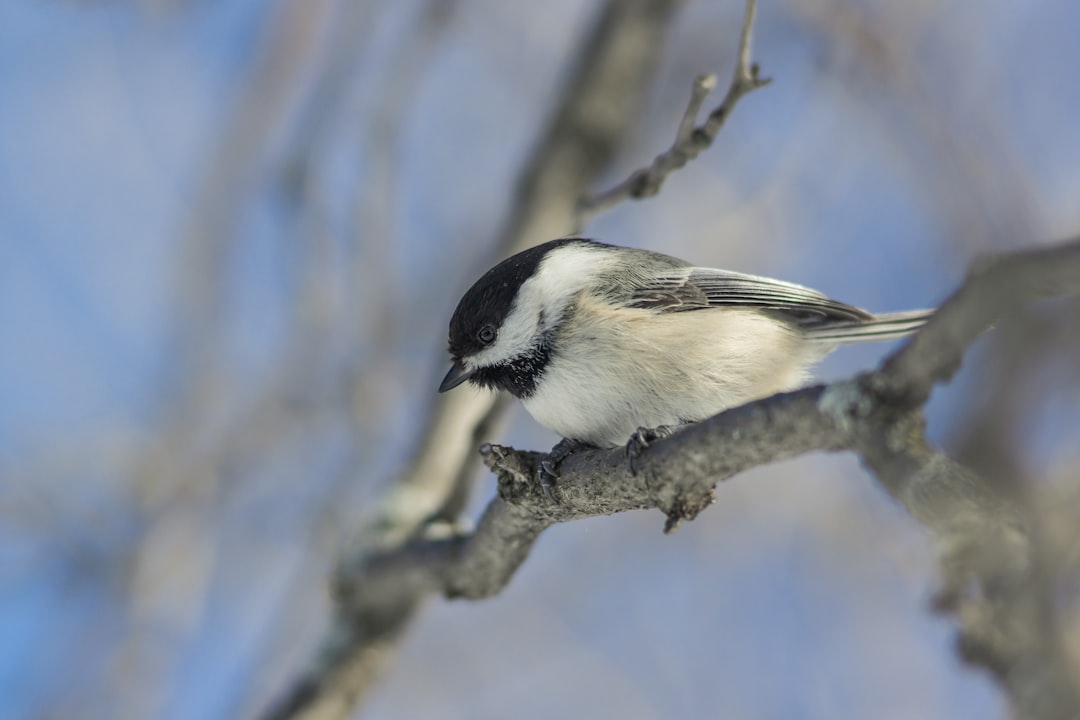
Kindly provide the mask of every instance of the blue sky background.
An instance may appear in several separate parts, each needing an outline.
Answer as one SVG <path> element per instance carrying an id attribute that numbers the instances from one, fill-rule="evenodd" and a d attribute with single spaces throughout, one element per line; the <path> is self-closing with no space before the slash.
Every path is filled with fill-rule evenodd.
<path id="1" fill-rule="evenodd" d="M 335 553 L 370 502 L 404 465 L 441 374 L 446 320 L 510 209 L 513 185 L 595 6 L 566 0 L 541 4 L 459 0 L 432 23 L 430 3 L 116 2 L 82 3 L 6 0 L 0 7 L 0 687 L 5 717 L 222 718 L 251 715 L 302 665 L 325 620 L 325 581 Z M 924 535 L 848 456 L 812 456 L 755 471 L 721 485 L 716 506 L 670 538 L 653 512 L 553 527 L 504 595 L 482 603 L 432 601 L 361 717 L 544 717 L 981 718 L 1007 715 L 989 680 L 958 665 L 950 623 L 929 613 L 935 560 Z M 932 306 L 948 295 L 980 252 L 1052 242 L 1080 229 L 1080 86 L 1075 76 L 1080 7 L 1065 0 L 891 3 L 862 0 L 786 0 L 761 6 L 754 54 L 775 83 L 744 100 L 712 149 L 669 181 L 657 199 L 616 207 L 586 229 L 594 237 L 804 283 L 874 311 Z M 606 180 L 619 179 L 669 145 L 694 74 L 730 72 L 740 3 L 691 2 L 679 12 L 639 128 Z M 1050 475 L 1076 464 L 1080 405 L 1075 383 L 1042 405 L 1021 431 L 1027 461 Z M 930 404 L 930 436 L 948 447 L 985 394 L 985 338 L 960 376 Z M 821 367 L 822 378 L 840 377 L 875 364 L 889 348 L 869 346 L 841 350 Z M 515 410 L 504 439 L 517 446 L 548 447 L 556 440 Z M 473 496 L 472 518 L 494 492 L 486 476 Z M 330 67 L 343 68 L 330 92 L 319 91 Z M 263 71 L 275 47 L 291 59 Z M 245 116 L 253 95 L 266 103 Z"/>

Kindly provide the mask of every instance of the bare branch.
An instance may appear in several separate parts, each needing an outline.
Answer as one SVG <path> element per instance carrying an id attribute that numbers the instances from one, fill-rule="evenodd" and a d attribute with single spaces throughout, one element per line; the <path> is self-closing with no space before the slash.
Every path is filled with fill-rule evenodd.
<path id="1" fill-rule="evenodd" d="M 1043 563 L 1016 507 L 997 494 L 995 486 L 921 442 L 921 428 L 904 428 L 901 422 L 876 443 L 865 443 L 859 452 L 884 486 L 933 534 L 940 564 L 941 586 L 934 600 L 934 610 L 954 617 L 958 629 L 957 650 L 964 661 L 989 672 L 1005 690 L 1018 718 L 1045 720 L 1076 718 L 1080 712 L 1080 700 L 1075 673 L 1062 646 L 1063 636 L 1047 583 L 1040 578 Z M 904 433 L 916 439 L 901 443 L 883 440 Z"/>
<path id="2" fill-rule="evenodd" d="M 760 77 L 758 65 L 751 62 L 751 46 L 753 25 L 756 17 L 756 0 L 748 0 L 741 30 L 736 65 L 728 91 L 719 106 L 714 109 L 700 126 L 696 125 L 698 113 L 706 97 L 716 85 L 716 78 L 713 74 L 696 77 L 691 89 L 691 96 L 673 144 L 668 150 L 656 157 L 651 165 L 634 171 L 628 178 L 606 191 L 583 196 L 578 205 L 579 227 L 583 227 L 590 217 L 627 199 L 642 199 L 654 196 L 671 173 L 687 164 L 710 146 L 741 98 L 771 82 L 770 78 Z"/>
<path id="3" fill-rule="evenodd" d="M 677 146 L 691 142 L 693 133 L 696 129 L 698 113 L 706 98 L 716 86 L 717 80 L 715 75 L 709 74 L 707 75 L 700 75 L 694 80 L 691 90 L 691 98 L 686 109 L 677 134 L 675 145 Z"/>
<path id="4" fill-rule="evenodd" d="M 994 256 L 974 266 L 968 281 L 950 298 L 920 332 L 886 363 L 881 376 L 894 392 L 912 392 L 917 394 L 916 401 L 923 402 L 936 382 L 949 379 L 959 366 L 966 347 L 996 319 L 1010 317 L 1027 305 L 1041 299 L 1076 293 L 1080 282 L 1076 267 L 1080 262 L 1080 244 L 1073 240 L 1061 245 Z"/>

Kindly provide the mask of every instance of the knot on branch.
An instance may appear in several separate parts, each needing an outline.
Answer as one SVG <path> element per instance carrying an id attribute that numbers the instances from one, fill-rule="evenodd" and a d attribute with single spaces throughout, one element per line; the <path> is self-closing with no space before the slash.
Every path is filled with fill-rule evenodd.
<path id="1" fill-rule="evenodd" d="M 685 521 L 693 521 L 698 514 L 716 501 L 715 486 L 705 491 L 691 493 L 685 491 L 679 494 L 666 505 L 661 506 L 661 510 L 666 514 L 666 520 L 663 530 L 664 534 L 671 534 Z"/>
<path id="2" fill-rule="evenodd" d="M 485 443 L 479 449 L 482 461 L 496 476 L 498 485 L 498 495 L 506 502 L 517 504 L 526 499 L 541 500 L 545 499 L 537 478 L 538 466 L 543 453 L 532 451 L 521 451 L 508 447 L 495 444 Z"/>
<path id="3" fill-rule="evenodd" d="M 697 515 L 716 501 L 715 484 L 703 486 L 699 483 L 680 483 L 678 477 L 669 477 L 652 470 L 645 470 L 645 483 L 651 503 L 665 514 L 666 518 L 663 531 L 666 535 L 672 533 L 685 521 L 693 521 Z"/>
<path id="4" fill-rule="evenodd" d="M 851 435 L 859 423 L 869 417 L 875 409 L 874 395 L 866 390 L 873 379 L 873 375 L 862 375 L 853 382 L 842 382 L 827 386 L 822 393 L 817 404 L 820 411 L 831 419 L 845 435 Z"/>
<path id="5" fill-rule="evenodd" d="M 657 194 L 661 185 L 658 173 L 654 172 L 650 169 L 642 169 L 634 172 L 628 182 L 628 196 L 635 199 L 643 199 L 653 196 Z"/>

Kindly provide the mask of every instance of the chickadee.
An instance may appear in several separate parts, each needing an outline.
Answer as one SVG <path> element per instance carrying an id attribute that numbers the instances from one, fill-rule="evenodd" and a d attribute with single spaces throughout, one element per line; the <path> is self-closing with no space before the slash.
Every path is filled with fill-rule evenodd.
<path id="1" fill-rule="evenodd" d="M 669 427 L 700 421 L 727 408 L 800 386 L 808 377 L 808 368 L 840 344 L 888 340 L 914 332 L 933 312 L 924 310 L 877 315 L 829 298 L 807 287 L 763 277 L 700 267 L 663 254 L 575 238 L 553 240 L 513 255 L 486 272 L 462 297 L 449 323 L 449 350 L 454 363 L 438 390 L 443 393 L 467 381 L 483 387 L 505 390 L 518 398 L 539 423 L 574 443 L 604 447 L 624 444 L 642 428 Z"/>

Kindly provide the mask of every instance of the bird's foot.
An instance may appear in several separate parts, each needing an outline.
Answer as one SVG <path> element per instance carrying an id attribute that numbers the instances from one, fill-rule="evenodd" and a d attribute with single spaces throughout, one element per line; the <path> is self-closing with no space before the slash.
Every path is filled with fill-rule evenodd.
<path id="1" fill-rule="evenodd" d="M 639 427 L 628 440 L 625 449 L 626 457 L 631 475 L 637 475 L 637 462 L 645 450 L 652 444 L 657 441 L 670 436 L 680 429 L 682 425 L 661 425 L 654 428 Z"/>
<path id="2" fill-rule="evenodd" d="M 540 463 L 538 471 L 538 478 L 545 496 L 552 501 L 556 500 L 553 492 L 554 484 L 558 477 L 557 469 L 560 463 L 576 451 L 583 449 L 592 448 L 589 444 L 563 438 L 557 443 Z"/>

